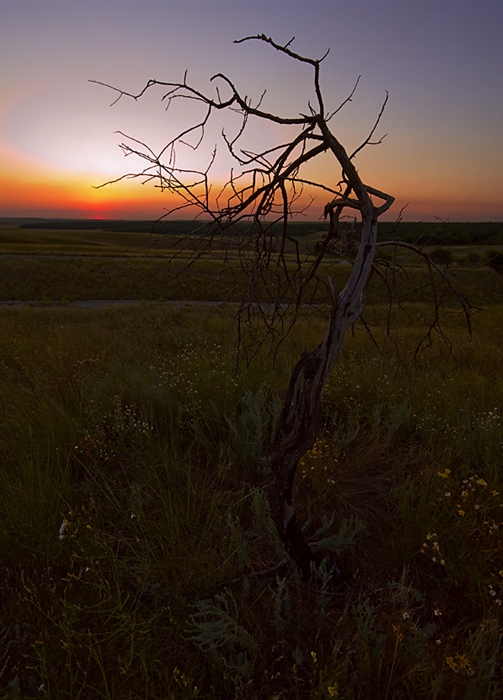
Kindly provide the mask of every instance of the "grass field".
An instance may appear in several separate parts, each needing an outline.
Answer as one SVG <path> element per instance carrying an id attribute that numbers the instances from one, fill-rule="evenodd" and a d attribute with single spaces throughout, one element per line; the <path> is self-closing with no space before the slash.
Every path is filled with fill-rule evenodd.
<path id="1" fill-rule="evenodd" d="M 187 260 L 168 260 L 143 258 L 125 259 L 95 257 L 88 259 L 71 257 L 58 258 L 10 256 L 0 258 L 0 301 L 16 300 L 65 302 L 80 299 L 194 300 L 237 301 L 243 298 L 248 280 L 237 262 L 223 268 L 221 260 L 203 259 L 187 267 Z M 492 305 L 503 303 L 503 276 L 486 267 L 474 268 L 453 268 L 447 273 L 458 290 L 470 298 L 473 305 Z M 424 287 L 429 283 L 428 272 L 425 266 L 407 267 L 408 278 L 418 288 L 423 289 L 414 293 L 413 300 L 428 301 L 428 292 Z M 325 281 L 331 276 L 337 288 L 341 288 L 347 278 L 349 267 L 328 262 L 320 269 L 320 278 Z M 386 301 L 386 293 L 376 277 L 369 287 L 369 301 L 377 303 Z M 328 287 L 322 285 L 317 289 L 315 300 L 325 304 L 330 298 Z M 402 292 L 408 291 L 404 279 L 398 279 L 398 289 Z"/>
<path id="2" fill-rule="evenodd" d="M 0 310 L 0 554 L 3 572 L 0 600 L 0 669 L 4 698 L 128 699 L 331 698 L 388 700 L 393 698 L 498 699 L 503 695 L 502 603 L 503 599 L 503 309 L 500 278 L 492 270 L 456 271 L 487 309 L 475 313 L 471 340 L 459 317 L 449 312 L 444 320 L 455 350 L 451 357 L 440 341 L 414 361 L 411 352 L 423 329 L 398 313 L 389 339 L 376 329 L 380 353 L 360 325 L 349 337 L 323 401 L 323 434 L 299 467 L 296 499 L 310 539 L 320 550 L 335 554 L 348 582 L 338 591 L 329 588 L 328 558 L 311 586 L 300 583 L 293 572 L 265 580 L 246 577 L 277 564 L 283 557 L 268 516 L 261 453 L 273 427 L 290 367 L 304 346 L 314 346 L 323 331 L 321 318 L 305 319 L 285 343 L 275 367 L 265 352 L 249 367 L 236 365 L 236 332 L 230 310 L 157 306 L 88 309 L 27 307 Z M 115 269 L 95 260 L 78 269 L 51 259 L 38 268 L 12 268 L 1 294 L 39 300 L 50 289 L 55 298 L 104 298 L 151 289 L 163 298 L 159 261 L 121 261 Z M 205 262 L 188 280 L 185 294 L 209 295 L 210 265 Z M 427 317 L 427 308 L 414 301 L 414 317 Z"/>
<path id="3" fill-rule="evenodd" d="M 191 250 L 201 242 L 197 239 L 188 239 L 176 246 L 176 236 L 151 236 L 146 233 L 129 233 L 125 231 L 71 230 L 58 229 L 37 230 L 0 226 L 0 301 L 20 300 L 64 303 L 80 299 L 191 300 L 238 301 L 243 298 L 248 281 L 240 266 L 235 249 L 236 243 L 232 238 L 221 237 L 220 253 L 227 255 L 227 266 L 223 265 L 217 249 L 213 258 L 205 257 L 188 267 Z M 503 276 L 482 265 L 488 250 L 499 250 L 499 246 L 453 246 L 448 248 L 454 262 L 448 273 L 457 288 L 476 305 L 490 305 L 503 303 Z M 428 271 L 422 260 L 405 249 L 398 248 L 396 252 L 414 286 L 419 289 L 428 284 Z M 325 281 L 331 276 L 337 288 L 341 288 L 347 278 L 349 268 L 329 254 L 320 271 L 320 278 Z M 320 233 L 306 230 L 299 239 L 301 254 L 311 261 Z M 378 284 L 371 283 L 369 301 L 381 303 L 386 300 L 383 288 Z M 330 300 L 329 288 L 322 285 L 316 291 L 315 302 L 324 303 Z M 413 301 L 428 301 L 427 292 L 415 291 Z M 378 251 L 383 257 L 392 258 L 395 252 L 387 247 Z M 399 289 L 405 292 L 405 285 L 399 280 Z M 435 249 L 430 246 L 425 249 L 430 252 Z"/>

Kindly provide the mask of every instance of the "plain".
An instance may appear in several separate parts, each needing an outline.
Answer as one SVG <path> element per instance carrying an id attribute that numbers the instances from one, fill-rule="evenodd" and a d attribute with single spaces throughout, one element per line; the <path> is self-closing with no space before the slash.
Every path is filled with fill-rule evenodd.
<path id="1" fill-rule="evenodd" d="M 267 579 L 253 576 L 276 565 L 284 556 L 274 537 L 264 496 L 267 483 L 260 456 L 277 419 L 278 401 L 290 367 L 306 343 L 314 345 L 322 331 L 323 307 L 303 319 L 284 344 L 275 365 L 265 349 L 248 367 L 236 361 L 235 306 L 178 308 L 165 304 L 87 309 L 39 307 L 44 291 L 34 287 L 30 270 L 17 278 L 16 297 L 37 304 L 0 310 L 0 424 L 0 553 L 2 568 L 0 665 L 6 697 L 145 699 L 188 698 L 499 698 L 503 692 L 502 665 L 503 536 L 502 429 L 503 361 L 503 311 L 500 276 L 492 270 L 465 268 L 466 276 L 483 310 L 474 311 L 472 338 L 451 306 L 446 309 L 443 323 L 454 346 L 452 355 L 440 337 L 416 358 L 412 355 L 429 307 L 416 299 L 395 315 L 390 330 L 373 328 L 379 350 L 360 324 L 349 337 L 324 399 L 323 435 L 301 462 L 297 496 L 310 538 L 322 552 L 335 553 L 348 580 L 337 592 L 329 589 L 329 557 L 317 573 L 317 585 L 302 585 L 290 567 Z M 151 275 L 145 261 L 125 261 L 114 280 L 121 290 Z M 44 296 L 57 300 L 92 293 L 92 286 L 67 294 L 55 261 L 47 259 L 41 273 L 60 286 Z M 208 286 L 194 273 L 185 296 Z M 110 276 L 100 295 L 114 288 Z"/>

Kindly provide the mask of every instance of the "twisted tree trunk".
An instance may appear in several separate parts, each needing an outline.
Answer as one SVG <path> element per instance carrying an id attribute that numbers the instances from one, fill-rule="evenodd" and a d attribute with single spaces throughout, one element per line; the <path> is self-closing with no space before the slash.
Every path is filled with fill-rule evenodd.
<path id="1" fill-rule="evenodd" d="M 368 198 L 367 206 L 368 212 L 363 221 L 362 235 L 356 260 L 347 284 L 333 302 L 324 339 L 314 351 L 302 353 L 292 371 L 284 399 L 277 430 L 268 461 L 273 476 L 270 492 L 270 503 L 272 516 L 283 544 L 298 568 L 304 580 L 310 580 L 317 560 L 305 537 L 297 519 L 293 505 L 293 487 L 298 464 L 303 455 L 313 447 L 319 431 L 320 421 L 321 399 L 329 377 L 337 360 L 346 332 L 359 317 L 365 306 L 365 290 L 370 274 L 376 246 L 377 226 L 376 211 Z"/>

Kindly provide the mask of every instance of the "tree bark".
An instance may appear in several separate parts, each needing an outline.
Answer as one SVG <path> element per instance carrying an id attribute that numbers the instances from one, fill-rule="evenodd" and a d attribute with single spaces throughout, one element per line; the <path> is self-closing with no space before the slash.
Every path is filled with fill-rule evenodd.
<path id="1" fill-rule="evenodd" d="M 292 371 L 284 398 L 277 431 L 267 460 L 272 473 L 270 496 L 271 513 L 281 539 L 287 552 L 293 560 L 305 582 L 310 579 L 317 564 L 317 558 L 309 545 L 296 517 L 293 502 L 293 487 L 298 464 L 303 455 L 313 447 L 319 431 L 322 395 L 341 349 L 345 334 L 361 314 L 365 306 L 365 290 L 370 274 L 376 246 L 377 221 L 371 199 L 367 219 L 363 221 L 362 235 L 356 260 L 347 283 L 333 303 L 328 321 L 324 339 L 314 351 L 302 353 Z"/>

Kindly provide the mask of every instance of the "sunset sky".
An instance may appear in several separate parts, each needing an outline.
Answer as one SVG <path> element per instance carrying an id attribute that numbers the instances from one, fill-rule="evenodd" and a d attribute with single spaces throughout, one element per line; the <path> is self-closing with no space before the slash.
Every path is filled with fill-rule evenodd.
<path id="1" fill-rule="evenodd" d="M 312 72 L 256 42 L 235 45 L 232 40 L 263 32 L 283 44 L 295 36 L 294 51 L 318 59 L 330 48 L 322 67 L 322 87 L 328 107 L 337 107 L 350 92 L 359 75 L 363 76 L 352 102 L 331 122 L 333 130 L 349 151 L 368 135 L 388 89 L 390 97 L 377 136 L 388 134 L 381 145 L 371 147 L 357 157 L 356 163 L 364 181 L 397 197 L 391 219 L 408 203 L 405 215 L 408 220 L 503 220 L 503 1 L 468 2 L 445 0 L 323 0 L 186 0 L 182 2 L 162 0 L 1 0 L 1 216 L 116 218 L 158 218 L 170 203 L 159 191 L 136 180 L 100 189 L 92 187 L 142 167 L 120 152 L 118 129 L 158 149 L 196 113 L 180 103 L 166 113 L 158 90 L 139 102 L 123 99 L 111 108 L 114 94 L 88 79 L 101 81 L 138 93 L 149 78 L 179 81 L 187 68 L 190 81 L 203 90 L 212 74 L 224 71 L 244 94 L 256 99 L 267 89 L 263 107 L 285 116 L 297 116 L 312 98 Z M 203 168 L 216 143 L 220 154 L 215 166 L 215 181 L 223 182 L 230 164 L 220 134 L 222 123 L 217 114 L 198 153 L 181 148 L 177 164 Z M 278 126 L 251 126 L 245 145 L 257 150 L 285 137 Z M 336 177 L 326 157 L 310 173 L 327 182 Z M 325 200 L 318 197 L 311 218 L 318 217 Z M 232 118 L 223 124 L 232 131 Z"/>

